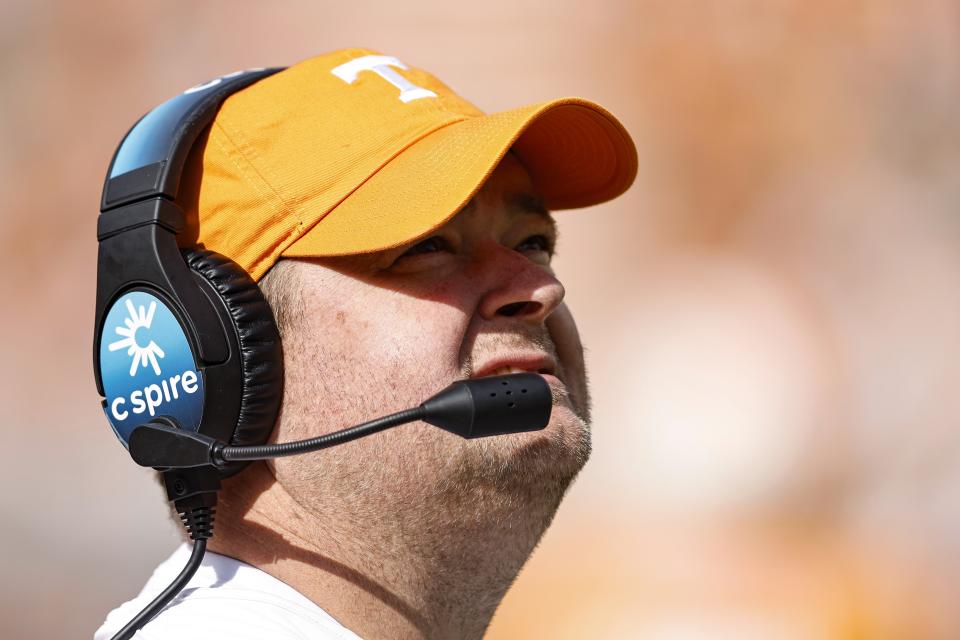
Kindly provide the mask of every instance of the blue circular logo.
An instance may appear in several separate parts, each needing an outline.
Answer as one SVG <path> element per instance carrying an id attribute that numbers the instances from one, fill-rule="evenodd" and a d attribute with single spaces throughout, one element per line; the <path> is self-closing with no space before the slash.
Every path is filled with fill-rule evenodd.
<path id="1" fill-rule="evenodd" d="M 198 431 L 202 415 L 204 394 L 203 377 L 199 371 L 184 330 L 172 312 L 161 299 L 144 291 L 130 291 L 116 300 L 107 314 L 99 345 L 101 379 L 106 397 L 104 409 L 113 430 L 126 447 L 132 429 L 159 416 L 174 418 L 182 429 Z"/>

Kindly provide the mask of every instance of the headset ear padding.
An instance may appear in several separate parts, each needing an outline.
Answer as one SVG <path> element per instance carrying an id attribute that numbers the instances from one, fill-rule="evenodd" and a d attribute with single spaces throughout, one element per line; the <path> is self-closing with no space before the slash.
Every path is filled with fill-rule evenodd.
<path id="1" fill-rule="evenodd" d="M 260 445 L 267 440 L 277 419 L 283 395 L 283 362 L 281 340 L 271 308 L 257 285 L 244 269 L 228 258 L 207 249 L 193 248 L 182 250 L 185 260 L 192 271 L 206 281 L 219 297 L 232 321 L 238 342 L 242 372 L 242 391 L 238 421 L 229 444 L 237 446 Z M 237 469 L 227 469 L 228 473 L 239 470 L 240 464 Z"/>

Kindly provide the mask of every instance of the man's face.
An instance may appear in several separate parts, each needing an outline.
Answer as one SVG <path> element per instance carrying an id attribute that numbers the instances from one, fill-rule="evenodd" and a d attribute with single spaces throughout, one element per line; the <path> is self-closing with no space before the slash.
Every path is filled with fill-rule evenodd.
<path id="1" fill-rule="evenodd" d="M 546 373 L 555 399 L 550 423 L 545 430 L 469 441 L 422 423 L 404 426 L 326 451 L 272 462 L 275 476 L 300 503 L 335 517 L 377 518 L 390 504 L 408 514 L 425 508 L 438 514 L 468 500 L 473 509 L 544 506 L 548 521 L 567 486 L 589 456 L 589 404 L 582 349 L 572 317 L 563 302 L 564 290 L 549 266 L 556 235 L 553 220 L 540 204 L 525 168 L 509 153 L 472 201 L 452 219 L 426 239 L 394 249 L 362 255 L 301 261 L 287 267 L 303 300 L 303 313 L 287 320 L 283 336 L 286 370 L 284 406 L 273 440 L 286 441 L 315 436 L 421 403 L 451 382 L 473 376 L 527 370 Z"/>

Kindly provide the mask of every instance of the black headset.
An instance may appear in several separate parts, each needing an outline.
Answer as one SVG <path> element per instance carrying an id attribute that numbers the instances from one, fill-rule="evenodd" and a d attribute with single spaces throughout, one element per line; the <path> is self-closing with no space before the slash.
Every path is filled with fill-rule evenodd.
<path id="1" fill-rule="evenodd" d="M 280 70 L 276 68 L 239 72 L 196 86 L 156 107 L 134 125 L 115 152 L 104 185 L 97 231 L 99 245 L 94 343 L 94 371 L 106 414 L 116 434 L 127 447 L 132 428 L 148 419 L 166 418 L 179 427 L 237 446 L 263 444 L 273 428 L 282 399 L 283 369 L 281 342 L 272 311 L 252 278 L 231 259 L 202 248 L 178 249 L 176 236 L 185 227 L 185 216 L 177 201 L 180 179 L 191 147 L 213 119 L 222 102 L 231 94 Z M 164 358 L 137 342 L 136 330 L 146 328 L 147 313 L 151 324 L 167 320 L 166 332 L 182 331 L 183 339 L 157 345 Z M 165 365 L 175 348 L 189 348 L 191 363 L 176 369 L 172 390 Z M 234 462 L 218 468 L 222 477 L 238 472 L 246 463 Z M 132 371 L 122 351 L 125 347 L 141 360 Z M 136 324 L 129 337 L 116 332 Z"/>
<path id="2" fill-rule="evenodd" d="M 548 424 L 552 407 L 551 391 L 544 378 L 534 373 L 497 376 L 456 382 L 421 405 L 331 433 L 295 442 L 265 445 L 279 413 L 283 389 L 282 343 L 271 308 L 251 276 L 229 258 L 199 247 L 180 249 L 176 238 L 185 226 L 185 214 L 177 202 L 181 176 L 191 149 L 228 96 L 283 69 L 271 68 L 233 73 L 196 86 L 153 109 L 131 128 L 114 154 L 104 186 L 97 228 L 99 244 L 93 354 L 96 382 L 110 426 L 136 463 L 162 471 L 167 493 L 195 543 L 188 563 L 176 579 L 113 638 L 128 640 L 180 592 L 198 569 L 213 531 L 214 512 L 221 479 L 241 470 L 248 461 L 300 454 L 340 444 L 402 424 L 422 420 L 468 439 L 542 429 Z"/>

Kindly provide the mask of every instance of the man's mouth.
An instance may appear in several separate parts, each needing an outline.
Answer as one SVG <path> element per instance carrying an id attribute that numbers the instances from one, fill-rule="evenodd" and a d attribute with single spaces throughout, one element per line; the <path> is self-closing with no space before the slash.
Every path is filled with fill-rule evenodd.
<path id="1" fill-rule="evenodd" d="M 538 373 L 549 379 L 552 378 L 556 379 L 555 375 L 557 367 L 556 362 L 551 356 L 542 353 L 531 352 L 523 353 L 506 354 L 489 360 L 477 368 L 471 377 L 474 378 L 521 373 Z"/>

